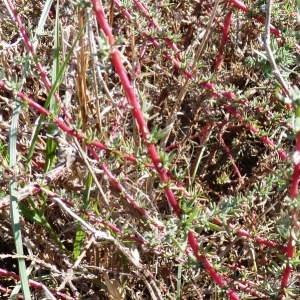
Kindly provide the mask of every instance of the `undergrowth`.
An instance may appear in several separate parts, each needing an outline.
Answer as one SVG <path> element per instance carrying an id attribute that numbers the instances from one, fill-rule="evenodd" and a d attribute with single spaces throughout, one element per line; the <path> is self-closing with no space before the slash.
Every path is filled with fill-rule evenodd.
<path id="1" fill-rule="evenodd" d="M 4 0 L 0 5 L 0 173 L 2 178 L 0 188 L 0 291 L 1 299 L 203 299 L 300 299 L 299 240 L 299 208 L 298 185 L 300 173 L 299 46 L 298 1 L 275 1 L 271 7 L 271 26 L 265 26 L 268 3 L 261 1 L 126 1 L 39 1 Z M 272 32 L 268 45 L 268 27 Z"/>

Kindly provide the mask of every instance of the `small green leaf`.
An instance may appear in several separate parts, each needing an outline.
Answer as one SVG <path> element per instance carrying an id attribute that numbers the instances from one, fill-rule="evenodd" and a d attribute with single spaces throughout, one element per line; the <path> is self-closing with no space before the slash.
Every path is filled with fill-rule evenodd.
<path id="1" fill-rule="evenodd" d="M 63 250 L 67 252 L 67 250 L 61 241 L 48 222 L 44 215 L 41 215 L 37 209 L 30 209 L 22 203 L 19 203 L 19 209 L 23 216 L 36 223 L 43 227 L 49 234 L 59 247 Z"/>

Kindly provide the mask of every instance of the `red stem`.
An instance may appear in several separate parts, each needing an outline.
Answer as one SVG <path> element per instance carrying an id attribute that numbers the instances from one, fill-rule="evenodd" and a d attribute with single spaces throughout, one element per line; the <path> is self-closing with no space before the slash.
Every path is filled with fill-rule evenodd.
<path id="1" fill-rule="evenodd" d="M 41 114 L 47 117 L 49 117 L 50 114 L 48 110 L 41 106 L 33 100 L 29 98 L 21 92 L 17 92 L 16 94 L 22 101 L 23 99 L 24 104 L 28 105 L 35 110 Z M 68 126 L 61 118 L 58 118 L 52 121 L 63 131 L 71 135 L 79 140 L 83 140 L 84 136 Z M 124 158 L 125 159 L 134 163 L 137 163 L 137 159 L 133 156 L 129 154 L 120 152 L 118 151 L 114 151 L 114 154 Z M 101 150 L 110 151 L 110 150 L 107 146 L 102 143 L 98 141 L 86 141 L 87 144 L 92 145 Z M 7 91 L 11 91 L 8 87 L 4 82 L 0 80 L 0 89 L 6 90 Z M 154 166 L 150 164 L 146 164 L 146 167 L 150 168 L 154 168 Z"/>
<path id="2" fill-rule="evenodd" d="M 243 229 L 238 229 L 237 231 L 236 229 L 236 234 L 249 238 L 254 239 L 254 241 L 260 244 L 268 246 L 268 247 L 277 248 L 283 252 L 286 252 L 288 248 L 275 242 L 266 240 L 263 238 L 259 236 L 254 237 L 247 231 Z M 213 216 L 212 220 L 214 223 L 220 226 L 224 226 L 223 222 L 217 218 Z M 233 231 L 235 230 L 235 226 L 232 224 L 229 223 L 225 225 L 231 230 Z"/>
<path id="3" fill-rule="evenodd" d="M 151 223 L 157 227 L 160 231 L 164 229 L 164 227 L 153 220 L 146 210 L 140 207 L 138 203 L 136 202 L 132 196 L 128 194 L 126 190 L 122 185 L 107 168 L 104 164 L 101 164 L 100 166 L 101 168 L 105 173 L 113 184 L 120 192 L 124 194 L 125 197 L 130 203 L 134 208 L 137 211 L 143 216 L 147 218 Z"/>
<path id="4" fill-rule="evenodd" d="M 292 266 L 290 261 L 294 256 L 295 252 L 295 248 L 296 242 L 294 238 L 297 234 L 299 230 L 300 225 L 298 219 L 299 221 L 299 212 L 298 208 L 293 208 L 290 214 L 290 218 L 292 223 L 291 227 L 291 231 L 287 248 L 287 260 L 285 269 L 283 273 L 281 284 L 281 290 L 279 294 L 279 299 L 282 299 L 285 295 L 284 289 L 288 287 L 289 279 L 292 272 Z M 300 169 L 300 163 L 295 163 L 294 170 L 290 190 L 290 196 L 292 200 L 296 201 L 299 193 L 299 189 Z M 299 153 L 300 151 L 300 130 L 297 134 L 296 147 L 295 151 Z"/>
<path id="5" fill-rule="evenodd" d="M 181 64 L 178 52 L 180 51 L 176 45 L 168 39 L 166 38 L 164 39 L 168 47 L 169 47 L 177 53 L 175 58 L 166 51 L 163 51 L 164 56 L 169 60 L 173 62 L 174 66 L 188 78 L 194 78 L 194 75 L 193 75 L 189 72 L 181 67 L 180 64 Z M 121 6 L 121 5 L 118 0 L 114 1 L 116 5 L 121 11 L 123 13 L 125 17 L 131 21 L 133 18 L 129 12 Z M 153 46 L 157 48 L 161 46 L 160 45 L 159 42 L 144 31 L 141 33 L 151 42 Z M 135 25 L 138 27 L 138 24 Z"/>
<path id="6" fill-rule="evenodd" d="M 232 11 L 229 11 L 226 16 L 224 25 L 223 32 L 222 36 L 220 49 L 218 54 L 216 62 L 215 69 L 217 72 L 220 68 L 223 60 L 224 51 L 224 48 L 227 42 L 229 36 L 230 28 L 232 17 Z"/>
<path id="7" fill-rule="evenodd" d="M 218 135 L 221 143 L 226 153 L 232 164 L 239 179 L 239 182 L 242 184 L 244 184 L 244 181 L 242 176 L 238 168 L 232 155 L 230 151 L 225 143 L 224 138 L 223 140 L 222 134 L 220 134 Z"/>
<path id="8" fill-rule="evenodd" d="M 196 77 L 186 70 L 180 67 L 180 63 L 177 59 L 171 56 L 168 52 L 164 51 L 163 53 L 167 58 L 173 62 L 174 66 L 184 74 L 188 78 L 193 79 Z M 214 96 L 220 99 L 224 96 L 231 101 L 235 96 L 235 95 L 225 92 L 224 91 L 223 95 L 213 90 L 213 96 Z M 240 1 L 231 0 L 230 2 L 236 7 L 248 13 L 248 8 Z M 121 7 L 121 4 L 116 0 L 115 1 L 116 5 L 128 19 L 132 20 L 132 17 L 128 11 Z M 159 47 L 159 43 L 153 38 L 144 32 L 143 31 L 143 35 L 147 37 L 155 47 Z M 208 82 L 201 82 L 200 85 L 206 88 L 214 90 L 214 85 Z M 286 153 L 281 149 L 277 149 L 276 151 L 283 160 L 284 160 L 288 157 Z M 268 138 L 262 136 L 261 140 L 265 143 L 270 145 L 274 143 Z M 280 32 L 275 28 L 271 24 L 271 30 L 276 36 L 280 37 Z M 250 130 L 253 132 L 255 131 L 258 132 L 258 131 L 252 124 L 248 124 Z M 231 17 L 229 14 L 228 19 L 228 24 L 230 27 Z M 263 22 L 263 18 L 259 17 L 254 17 L 262 22 Z M 217 65 L 221 62 L 217 62 L 216 65 Z M 217 59 L 222 60 L 220 57 Z M 300 45 L 299 48 L 300 50 Z"/>
<path id="9" fill-rule="evenodd" d="M 237 111 L 237 109 L 228 104 L 225 104 L 224 107 L 227 111 L 243 122 L 243 123 L 252 133 L 257 134 L 259 133 L 259 131 L 254 125 L 247 123 L 243 119 L 242 115 Z M 260 138 L 264 144 L 268 145 L 270 147 L 274 147 L 274 142 L 269 138 L 264 136 L 260 137 Z M 281 159 L 285 160 L 288 156 L 284 150 L 280 149 L 276 149 L 276 151 L 281 158 Z"/>
<path id="10" fill-rule="evenodd" d="M 136 6 L 143 14 L 146 19 L 150 22 L 152 26 L 158 30 L 160 32 L 164 31 L 161 28 L 156 21 L 151 18 L 147 10 L 147 9 L 146 5 L 141 3 L 137 0 L 133 0 Z M 167 46 L 175 51 L 175 53 L 179 53 L 180 51 L 176 45 L 171 41 L 167 38 L 165 38 L 165 43 L 166 41 Z M 178 59 L 180 59 L 179 57 Z"/>
<path id="11" fill-rule="evenodd" d="M 236 0 L 229 0 L 229 2 L 235 6 L 237 8 L 247 13 L 249 12 L 249 9 L 247 8 L 243 2 Z M 279 30 L 272 25 L 270 23 L 270 29 L 273 34 L 277 37 L 281 37 L 281 34 Z M 254 16 L 252 17 L 261 23 L 264 23 L 264 18 L 260 16 Z"/>
<path id="12" fill-rule="evenodd" d="M 122 63 L 119 54 L 117 50 L 114 46 L 114 38 L 111 30 L 108 23 L 105 18 L 103 9 L 101 4 L 96 0 L 92 0 L 96 17 L 99 24 L 107 36 L 112 48 L 111 58 L 115 68 L 119 76 L 127 97 L 132 107 L 132 113 L 138 124 L 141 135 L 143 139 L 149 155 L 153 163 L 163 182 L 166 183 L 168 182 L 169 178 L 166 171 L 162 166 L 159 156 L 155 148 L 154 144 L 148 142 L 148 140 L 150 133 L 146 122 L 144 118 L 138 101 L 135 95 L 131 82 L 130 82 L 123 64 Z M 169 187 L 165 187 L 165 192 L 177 216 L 180 217 L 181 215 L 181 211 L 173 193 Z"/>
<path id="13" fill-rule="evenodd" d="M 16 273 L 0 268 L 0 276 L 11 277 L 16 280 L 19 281 L 20 279 L 19 275 L 16 274 Z M 40 283 L 33 280 L 29 279 L 29 285 L 39 290 L 43 290 L 43 285 Z M 55 290 L 51 290 L 51 292 L 55 294 L 60 296 L 62 299 L 71 300 L 75 300 L 74 298 L 66 295 L 60 292 L 56 292 Z"/>
<path id="14" fill-rule="evenodd" d="M 222 287 L 226 286 L 226 282 L 214 269 L 209 262 L 206 257 L 200 254 L 199 253 L 200 248 L 192 232 L 188 232 L 188 240 L 191 247 L 195 256 L 199 262 L 201 262 L 205 269 L 209 274 L 211 278 L 213 278 L 218 285 Z M 239 298 L 237 294 L 230 289 L 228 289 L 228 293 L 230 297 L 230 299 L 234 300 L 238 300 Z"/>
<path id="15" fill-rule="evenodd" d="M 18 92 L 17 95 L 20 98 L 31 107 L 37 111 L 41 114 L 45 116 L 49 116 L 49 112 L 44 108 L 22 93 Z M 80 140 L 85 138 L 81 135 L 74 130 L 69 127 L 64 123 L 62 119 L 57 119 L 53 121 L 59 126 L 59 128 Z M 114 153 L 125 159 L 134 163 L 137 163 L 137 159 L 134 157 L 128 154 L 115 151 Z M 256 242 L 264 244 L 271 247 L 284 247 L 280 246 L 273 242 L 263 240 L 262 238 L 256 237 L 255 240 Z M 90 144 L 101 150 L 109 151 L 108 147 L 101 143 L 97 141 L 92 141 Z M 254 238 L 248 233 L 246 233 L 242 230 L 237 230 L 237 234 L 249 237 L 250 238 Z M 0 88 L 7 91 L 11 91 L 10 90 L 3 81 L 0 81 Z M 89 147 L 89 150 L 96 159 L 100 159 L 99 158 L 95 150 L 91 147 Z M 223 225 L 222 222 L 217 219 L 213 219 L 216 224 Z M 233 225 L 229 224 L 229 229 L 234 229 Z M 154 166 L 147 164 L 146 167 L 151 168 Z M 183 185 L 179 183 L 176 185 L 183 187 Z M 166 175 L 171 177 L 171 174 Z"/>

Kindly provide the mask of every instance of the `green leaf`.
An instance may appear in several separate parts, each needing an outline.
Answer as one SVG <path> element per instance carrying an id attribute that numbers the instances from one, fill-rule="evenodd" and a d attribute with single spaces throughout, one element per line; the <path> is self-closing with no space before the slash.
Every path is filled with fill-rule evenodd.
<path id="1" fill-rule="evenodd" d="M 81 228 L 81 224 L 78 224 L 75 238 L 73 251 L 74 259 L 77 259 L 81 252 L 81 247 L 82 247 L 85 236 L 86 236 L 84 231 Z M 88 175 L 86 181 L 85 189 L 83 197 L 83 210 L 87 210 L 89 206 L 90 202 L 90 194 L 92 182 L 92 177 L 91 173 L 88 173 Z M 87 216 L 82 214 L 81 217 L 83 220 L 87 220 Z"/>
<path id="2" fill-rule="evenodd" d="M 14 239 L 15 243 L 16 251 L 19 256 L 23 256 L 24 254 L 23 249 L 22 236 L 18 203 L 18 192 L 17 183 L 14 178 L 10 180 L 9 188 L 10 196 L 10 205 L 11 221 Z M 14 108 L 10 131 L 9 136 L 9 166 L 12 170 L 16 166 L 17 162 L 17 152 L 16 148 L 17 144 L 17 136 L 19 116 L 21 108 L 20 104 L 16 102 L 16 107 Z M 31 297 L 29 288 L 28 277 L 26 271 L 26 267 L 24 258 L 18 258 L 18 265 L 21 283 L 23 294 L 25 300 L 30 300 Z M 13 295 L 17 294 L 18 286 L 12 293 Z"/>
<path id="3" fill-rule="evenodd" d="M 36 208 L 32 209 L 28 208 L 27 206 L 22 203 L 19 203 L 19 208 L 23 216 L 27 218 L 33 222 L 38 224 L 44 228 L 49 234 L 59 247 L 66 252 L 68 252 L 67 250 L 61 241 L 48 222 L 44 215 L 39 212 Z M 33 204 L 32 200 L 31 203 Z"/>

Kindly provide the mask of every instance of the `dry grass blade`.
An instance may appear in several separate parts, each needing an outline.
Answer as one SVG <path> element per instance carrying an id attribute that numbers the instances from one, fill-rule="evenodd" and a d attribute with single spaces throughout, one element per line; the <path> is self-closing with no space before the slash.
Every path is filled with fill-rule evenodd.
<path id="1" fill-rule="evenodd" d="M 109 294 L 110 299 L 117 300 L 122 300 L 126 299 L 124 298 L 125 294 L 121 292 L 121 288 L 120 283 L 116 280 L 111 281 L 108 276 L 104 273 L 103 274 L 108 292 Z"/>

